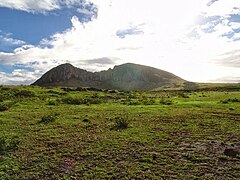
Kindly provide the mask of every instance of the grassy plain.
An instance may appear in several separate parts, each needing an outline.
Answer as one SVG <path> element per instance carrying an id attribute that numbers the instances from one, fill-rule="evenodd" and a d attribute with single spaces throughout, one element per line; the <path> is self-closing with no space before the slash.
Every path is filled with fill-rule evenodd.
<path id="1" fill-rule="evenodd" d="M 1 86 L 0 92 L 0 179 L 134 179 L 240 179 L 240 88 L 227 89 L 205 89 L 193 91 L 131 92 L 107 91 L 87 91 L 83 89 L 57 88 L 46 88 L 26 86 L 11 87 Z"/>

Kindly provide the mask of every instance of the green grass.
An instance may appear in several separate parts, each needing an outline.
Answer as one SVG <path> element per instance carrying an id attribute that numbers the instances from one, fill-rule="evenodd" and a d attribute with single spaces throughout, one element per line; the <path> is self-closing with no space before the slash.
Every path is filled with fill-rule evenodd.
<path id="1" fill-rule="evenodd" d="M 205 91 L 185 91 L 141 92 L 112 92 L 108 91 L 102 92 L 65 90 L 60 88 L 45 88 L 25 86 L 13 87 L 2 86 L 0 90 L 1 104 L 10 104 L 12 105 L 0 112 L 0 171 L 0 179 L 114 179 L 220 179 L 238 179 L 240 175 L 240 161 L 239 156 L 235 157 L 224 156 L 224 149 L 233 148 L 240 151 L 240 104 L 237 100 L 240 96 L 239 88 L 232 91 Z"/>

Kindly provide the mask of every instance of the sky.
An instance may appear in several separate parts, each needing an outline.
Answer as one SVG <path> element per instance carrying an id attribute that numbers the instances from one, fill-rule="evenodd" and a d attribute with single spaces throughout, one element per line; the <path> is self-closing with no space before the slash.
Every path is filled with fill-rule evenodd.
<path id="1" fill-rule="evenodd" d="M 70 63 L 77 67 L 91 71 L 97 71 L 106 70 L 117 65 L 130 62 L 154 67 L 168 71 L 186 80 L 196 82 L 240 82 L 240 0 L 234 0 L 43 0 L 39 1 L 33 0 L 0 0 L 0 84 L 8 85 L 31 84 L 52 68 L 63 63 Z"/>

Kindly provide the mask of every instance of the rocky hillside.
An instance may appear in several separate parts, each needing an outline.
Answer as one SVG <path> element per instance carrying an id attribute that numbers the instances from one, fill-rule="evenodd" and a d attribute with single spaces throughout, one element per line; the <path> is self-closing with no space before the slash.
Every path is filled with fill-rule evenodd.
<path id="1" fill-rule="evenodd" d="M 107 89 L 130 90 L 152 90 L 157 89 L 161 87 L 175 87 L 182 86 L 186 81 L 182 79 L 171 73 L 158 69 L 151 67 L 135 64 L 129 63 L 120 65 L 106 71 L 96 72 L 89 72 L 85 70 L 75 67 L 68 63 L 57 66 L 46 73 L 38 80 L 31 85 L 46 86 L 53 86 L 76 87 L 90 87 Z"/>

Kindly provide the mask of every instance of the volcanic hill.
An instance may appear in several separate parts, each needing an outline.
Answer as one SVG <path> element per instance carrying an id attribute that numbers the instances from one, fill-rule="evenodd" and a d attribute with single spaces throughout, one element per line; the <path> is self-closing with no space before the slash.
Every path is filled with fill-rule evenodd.
<path id="1" fill-rule="evenodd" d="M 109 69 L 105 71 L 95 72 L 90 72 L 83 69 L 78 68 L 68 63 L 57 66 L 46 73 L 39 79 L 31 85 L 46 86 L 51 86 L 74 87 L 89 87 L 105 89 L 130 90 L 153 90 L 165 88 L 176 88 L 182 86 L 188 82 L 173 74 L 159 69 L 147 66 L 130 63 L 128 63 L 116 66 L 112 69 Z"/>

